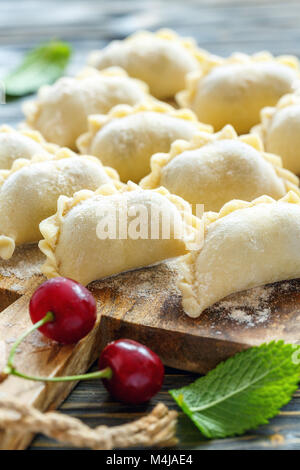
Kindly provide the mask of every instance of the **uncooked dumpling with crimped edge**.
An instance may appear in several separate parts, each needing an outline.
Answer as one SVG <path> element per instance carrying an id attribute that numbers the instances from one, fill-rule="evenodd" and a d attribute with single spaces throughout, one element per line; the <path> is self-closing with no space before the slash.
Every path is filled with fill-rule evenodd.
<path id="1" fill-rule="evenodd" d="M 58 201 L 58 209 L 55 215 L 41 222 L 40 229 L 44 239 L 39 244 L 40 249 L 48 257 L 41 271 L 48 277 L 63 276 L 69 277 L 85 285 L 94 280 L 107 277 L 122 272 L 154 264 L 160 261 L 187 253 L 189 244 L 198 243 L 198 238 L 201 234 L 202 221 L 192 215 L 189 205 L 179 197 L 172 195 L 163 188 L 152 191 L 144 191 L 132 182 L 120 188 L 119 185 L 104 185 L 95 192 L 87 191 L 80 191 L 71 198 L 60 197 Z M 103 227 L 104 234 L 98 233 Z"/>
<path id="2" fill-rule="evenodd" d="M 196 204 L 204 204 L 204 209 L 218 211 L 227 202 L 233 199 L 242 199 L 250 201 L 257 197 L 265 194 L 277 199 L 283 197 L 291 188 L 300 194 L 298 187 L 298 177 L 283 168 L 280 157 L 263 152 L 262 142 L 258 137 L 250 134 L 238 137 L 232 126 L 228 125 L 218 133 L 212 134 L 202 132 L 195 135 L 191 141 L 177 141 L 172 144 L 170 152 L 165 154 L 155 154 L 151 160 L 151 173 L 141 181 L 140 185 L 145 189 L 151 189 L 161 186 L 166 187 L 169 191 L 182 197 L 192 205 L 194 213 L 196 213 Z"/>
<path id="3" fill-rule="evenodd" d="M 119 105 L 115 107 L 106 115 L 94 115 L 89 117 L 89 131 L 77 140 L 77 145 L 82 153 L 94 155 L 101 159 L 102 163 L 111 166 L 117 170 L 122 181 L 126 182 L 130 180 L 138 183 L 150 170 L 150 158 L 155 153 L 169 151 L 171 143 L 178 139 L 190 139 L 196 132 L 203 131 L 212 132 L 212 127 L 199 123 L 193 112 L 189 110 L 176 110 L 167 104 L 156 101 L 136 105 L 132 107 L 127 105 Z"/>
<path id="4" fill-rule="evenodd" d="M 300 75 L 299 61 L 296 57 L 288 56 L 274 57 L 270 54 L 265 52 L 250 56 L 243 54 L 235 54 L 225 59 L 207 56 L 202 65 L 202 70 L 187 75 L 186 89 L 177 95 L 177 100 L 181 107 L 189 107 L 196 113 L 200 121 L 211 124 L 216 131 L 220 129 L 227 124 L 233 125 L 239 134 L 247 133 L 260 119 L 260 110 L 266 106 L 274 106 L 283 95 L 291 92 Z"/>
<path id="5" fill-rule="evenodd" d="M 32 160 L 17 159 L 10 170 L 0 170 L 0 257 L 7 260 L 12 256 L 16 245 L 37 242 L 41 237 L 38 224 L 56 211 L 58 197 L 63 194 L 69 196 L 79 190 L 87 188 L 93 190 L 106 183 L 119 180 L 117 173 L 114 169 L 104 167 L 96 157 L 86 156 L 79 156 L 67 149 L 60 149 L 55 156 L 35 156 Z"/>
<path id="6" fill-rule="evenodd" d="M 269 283 L 296 278 L 300 277 L 300 199 L 298 195 L 291 191 L 278 202 L 267 196 L 263 196 L 251 202 L 235 200 L 226 204 L 219 213 L 206 213 L 204 217 L 205 231 L 203 248 L 190 253 L 179 261 L 180 278 L 178 284 L 182 294 L 183 307 L 187 315 L 191 317 L 199 317 L 204 310 L 230 294 Z"/>
<path id="7" fill-rule="evenodd" d="M 289 94 L 282 97 L 275 107 L 266 107 L 261 112 L 261 123 L 253 128 L 251 132 L 259 134 L 263 141 L 266 151 L 275 153 L 281 157 L 285 167 L 296 174 L 300 175 L 300 91 L 293 94 Z"/>
<path id="8" fill-rule="evenodd" d="M 180 38 L 176 33 L 170 30 L 160 30 L 155 33 L 144 31 L 138 32 L 122 41 L 113 41 L 108 46 L 101 50 L 92 52 L 89 57 L 88 64 L 99 69 L 103 69 L 112 66 L 119 66 L 125 69 L 131 77 L 135 77 L 145 82 L 149 85 L 151 94 L 157 98 L 162 99 L 170 98 L 185 87 L 185 77 L 187 73 L 197 70 L 200 65 L 198 59 L 199 52 L 193 39 Z"/>
<path id="9" fill-rule="evenodd" d="M 0 169 L 10 169 L 14 161 L 20 158 L 31 159 L 35 154 L 49 155 L 54 153 L 59 149 L 56 145 L 47 143 L 39 132 L 30 130 L 18 131 L 7 125 L 2 125 L 0 128 Z"/>
<path id="10" fill-rule="evenodd" d="M 41 132 L 47 141 L 76 150 L 76 139 L 88 129 L 87 119 L 89 115 L 98 113 L 105 114 L 114 106 L 121 103 L 133 105 L 146 99 L 146 95 L 150 99 L 147 85 L 140 81 L 129 77 L 125 71 L 116 67 L 101 71 L 87 67 L 75 77 L 62 77 L 54 85 L 41 87 L 36 100 L 24 104 L 24 111 L 26 118 L 26 125 Z"/>

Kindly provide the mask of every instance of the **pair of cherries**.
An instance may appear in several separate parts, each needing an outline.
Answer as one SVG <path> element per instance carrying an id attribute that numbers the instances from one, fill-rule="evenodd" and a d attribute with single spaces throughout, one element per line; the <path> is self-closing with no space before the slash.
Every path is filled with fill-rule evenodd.
<path id="1" fill-rule="evenodd" d="M 37 329 L 47 337 L 63 344 L 70 344 L 78 342 L 92 330 L 96 321 L 96 303 L 94 297 L 83 285 L 66 278 L 58 277 L 47 281 L 37 288 L 31 299 L 29 307 L 30 315 L 33 325 L 25 334 L 16 341 L 11 350 L 5 370 L 5 374 L 18 376 L 28 380 L 43 381 L 60 381 L 81 380 L 101 378 L 105 386 L 114 398 L 122 402 L 136 404 L 146 402 L 156 394 L 161 388 L 164 376 L 164 367 L 159 357 L 147 347 L 135 341 L 127 339 L 116 340 L 107 345 L 102 352 L 98 363 L 99 371 L 83 375 L 49 378 L 30 376 L 17 371 L 13 364 L 13 359 L 17 348 L 23 339 L 33 331 Z"/>

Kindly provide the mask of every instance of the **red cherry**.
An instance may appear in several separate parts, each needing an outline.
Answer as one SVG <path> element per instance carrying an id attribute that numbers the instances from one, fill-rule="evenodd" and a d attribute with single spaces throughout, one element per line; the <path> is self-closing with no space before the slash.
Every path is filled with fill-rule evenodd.
<path id="1" fill-rule="evenodd" d="M 45 282 L 35 291 L 30 300 L 29 310 L 31 319 L 34 324 L 41 320 L 50 310 L 55 317 L 54 321 L 49 322 L 38 329 L 47 337 L 64 344 L 76 343 L 91 331 L 96 321 L 96 303 L 94 298 L 90 292 L 82 285 L 70 279 L 61 277 L 56 277 Z"/>
<path id="2" fill-rule="evenodd" d="M 135 341 L 127 339 L 122 339 L 111 342 L 107 345 L 102 352 L 99 361 L 99 370 L 109 367 L 112 371 L 112 378 L 103 380 L 104 385 L 114 398 L 122 402 L 132 404 L 139 404 L 147 401 L 153 397 L 161 388 L 164 376 L 164 367 L 159 357 L 147 347 Z"/>

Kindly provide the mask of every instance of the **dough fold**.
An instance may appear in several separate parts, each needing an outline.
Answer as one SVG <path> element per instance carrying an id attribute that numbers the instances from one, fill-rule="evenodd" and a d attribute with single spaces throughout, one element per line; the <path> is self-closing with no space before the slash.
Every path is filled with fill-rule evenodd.
<path id="1" fill-rule="evenodd" d="M 67 149 L 60 149 L 54 156 L 36 155 L 31 160 L 21 159 L 15 160 L 11 170 L 0 170 L 0 258 L 9 259 L 12 255 L 16 245 L 37 242 L 41 237 L 38 225 L 41 221 L 55 212 L 58 198 L 62 194 L 70 196 L 78 190 L 86 188 L 93 190 L 97 189 L 100 185 L 119 180 L 118 174 L 115 170 L 103 166 L 98 159 L 90 156 L 79 156 Z"/>
<path id="2" fill-rule="evenodd" d="M 88 130 L 88 116 L 97 113 L 105 114 L 114 106 L 121 103 L 133 105 L 150 98 L 147 85 L 139 80 L 128 77 L 125 71 L 117 67 L 113 67 L 106 70 L 99 71 L 91 68 L 85 68 L 75 77 L 63 77 L 56 81 L 54 85 L 41 87 L 36 100 L 25 103 L 23 110 L 26 117 L 25 126 L 39 131 L 47 141 L 76 150 L 76 139 L 82 134 Z"/>
<path id="3" fill-rule="evenodd" d="M 203 248 L 196 250 L 181 258 L 179 265 L 180 276 L 178 286 L 182 294 L 182 302 L 185 313 L 191 317 L 199 317 L 204 310 L 230 294 L 274 282 L 296 278 L 300 276 L 300 197 L 292 190 L 278 202 L 267 196 L 263 196 L 250 202 L 236 200 L 225 204 L 219 213 L 206 213 L 204 217 L 205 232 Z"/>
<path id="4" fill-rule="evenodd" d="M 293 94 L 287 94 L 280 99 L 275 107 L 266 107 L 261 110 L 261 123 L 253 127 L 251 132 L 260 136 L 264 143 L 265 150 L 279 155 L 282 159 L 284 166 L 289 170 L 299 175 L 300 173 L 300 91 Z"/>
<path id="5" fill-rule="evenodd" d="M 0 169 L 10 169 L 14 161 L 20 158 L 31 159 L 35 154 L 49 155 L 53 154 L 59 149 L 56 145 L 47 143 L 39 132 L 31 130 L 18 131 L 7 125 L 2 125 L 0 128 Z"/>
<path id="6" fill-rule="evenodd" d="M 111 166 L 117 170 L 122 181 L 126 182 L 130 180 L 137 183 L 150 172 L 150 158 L 154 153 L 168 151 L 172 142 L 178 139 L 189 139 L 196 133 L 200 131 L 213 132 L 212 127 L 198 122 L 197 118 L 192 111 L 182 109 L 176 110 L 168 104 L 156 101 L 136 105 L 132 107 L 128 105 L 117 105 L 106 115 L 93 115 L 89 117 L 89 131 L 77 139 L 77 146 L 81 153 L 94 155 L 101 159 L 102 163 Z"/>
<path id="7" fill-rule="evenodd" d="M 155 264 L 165 259 L 176 257 L 187 253 L 188 247 L 195 243 L 201 243 L 202 224 L 200 220 L 192 215 L 189 205 L 182 199 L 169 193 L 166 189 L 162 188 L 152 191 L 144 191 L 132 182 L 125 186 L 104 185 L 95 192 L 87 191 L 80 191 L 71 198 L 61 196 L 58 201 L 57 214 L 41 222 L 40 227 L 44 239 L 38 245 L 47 258 L 42 270 L 47 277 L 64 276 L 71 278 L 85 285 L 92 281 L 127 271 Z M 153 232 L 153 220 L 156 227 Z"/>
<path id="8" fill-rule="evenodd" d="M 300 68 L 298 59 L 293 56 L 284 56 L 274 57 L 265 51 L 251 56 L 244 54 L 236 53 L 226 59 L 213 57 L 208 54 L 203 60 L 201 70 L 188 74 L 186 78 L 186 88 L 175 96 L 181 107 L 191 108 L 197 115 L 200 121 L 212 125 L 217 132 L 227 124 L 231 124 L 239 134 L 248 133 L 253 126 L 260 122 L 260 109 L 267 106 L 274 106 L 282 95 L 293 92 L 300 75 Z"/>
<path id="9" fill-rule="evenodd" d="M 204 211 L 218 211 L 227 202 L 233 199 L 243 199 L 249 201 L 265 194 L 277 199 L 283 197 L 289 190 L 293 190 L 299 194 L 299 180 L 294 174 L 283 168 L 280 157 L 264 152 L 262 142 L 258 136 L 251 134 L 238 137 L 232 126 L 227 125 L 220 132 L 213 134 L 202 132 L 196 133 L 190 141 L 177 140 L 173 143 L 169 153 L 159 153 L 151 157 L 151 173 L 140 182 L 140 186 L 145 189 L 153 189 L 162 185 L 171 192 L 183 198 L 193 206 L 193 213 L 197 209 L 196 205 L 204 204 Z"/>
<path id="10" fill-rule="evenodd" d="M 198 49 L 194 40 L 187 38 L 181 38 L 173 31 L 164 29 L 154 33 L 146 31 L 140 31 L 122 41 L 113 41 L 108 46 L 101 50 L 92 52 L 89 57 L 88 61 L 89 65 L 99 69 L 103 69 L 112 66 L 119 66 L 126 70 L 130 76 L 135 77 L 145 82 L 149 85 L 151 94 L 157 98 L 162 99 L 172 98 L 176 93 L 184 88 L 186 73 L 199 69 L 202 52 Z"/>

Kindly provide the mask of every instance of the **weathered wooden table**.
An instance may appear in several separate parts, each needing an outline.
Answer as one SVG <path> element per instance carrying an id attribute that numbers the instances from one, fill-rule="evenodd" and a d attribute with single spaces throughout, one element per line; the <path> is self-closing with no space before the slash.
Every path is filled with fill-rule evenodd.
<path id="1" fill-rule="evenodd" d="M 0 79 L 7 70 L 19 61 L 24 51 L 40 42 L 54 37 L 70 41 L 74 48 L 74 54 L 70 70 L 71 74 L 82 65 L 89 50 L 103 46 L 112 39 L 124 37 L 140 28 L 155 30 L 161 27 L 173 28 L 182 35 L 191 35 L 197 39 L 200 46 L 220 55 L 226 55 L 236 50 L 250 53 L 265 49 L 275 54 L 294 54 L 300 56 L 300 2 L 296 0 L 202 0 L 171 0 L 142 1 L 138 0 L 84 0 L 50 0 L 25 2 L 20 0 L 5 0 L 0 2 Z M 81 419 L 90 426 L 105 424 L 109 426 L 117 425 L 139 417 L 157 402 L 162 401 L 171 407 L 176 407 L 168 393 L 169 389 L 179 387 L 189 383 L 195 379 L 194 375 L 168 368 L 163 389 L 149 405 L 137 406 L 126 406 L 112 401 L 99 382 L 81 382 L 62 406 L 61 411 Z M 300 449 L 300 394 L 298 390 L 294 398 L 268 426 L 264 426 L 239 438 L 211 441 L 205 440 L 190 421 L 181 414 L 178 428 L 179 448 L 186 449 Z M 22 119 L 21 106 L 22 100 L 16 100 L 0 106 L 0 123 L 15 124 Z M 32 449 L 56 449 L 64 447 L 43 436 L 38 436 L 32 444 Z"/>

